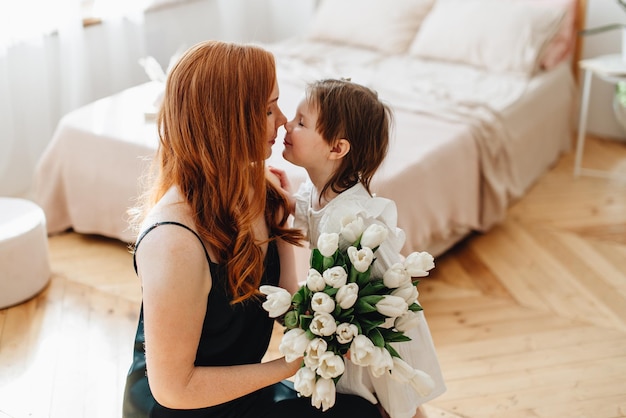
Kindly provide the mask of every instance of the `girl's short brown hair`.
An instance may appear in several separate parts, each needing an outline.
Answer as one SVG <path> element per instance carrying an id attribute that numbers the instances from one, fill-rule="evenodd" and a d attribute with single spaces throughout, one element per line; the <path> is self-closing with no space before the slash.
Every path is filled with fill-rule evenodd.
<path id="1" fill-rule="evenodd" d="M 346 80 L 326 79 L 317 81 L 308 85 L 306 93 L 307 100 L 319 110 L 316 129 L 328 143 L 333 144 L 336 140 L 344 138 L 350 142 L 350 151 L 341 161 L 340 165 L 329 181 L 323 188 L 320 194 L 321 197 L 329 188 L 338 194 L 360 182 L 370 192 L 370 183 L 373 176 L 382 163 L 388 151 L 393 116 L 390 107 L 381 101 L 376 92 L 362 85 Z"/>

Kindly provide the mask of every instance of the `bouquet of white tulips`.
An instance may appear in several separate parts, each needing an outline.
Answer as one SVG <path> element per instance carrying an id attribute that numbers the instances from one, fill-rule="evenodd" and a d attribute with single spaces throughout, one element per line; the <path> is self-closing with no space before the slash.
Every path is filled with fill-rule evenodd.
<path id="1" fill-rule="evenodd" d="M 373 375 L 379 377 L 386 373 L 394 378 L 412 385 L 420 393 L 425 389 L 418 379 L 425 373 L 413 369 L 403 361 L 390 343 L 411 341 L 404 333 L 418 322 L 417 312 L 423 309 L 418 302 L 417 282 L 413 278 L 426 276 L 434 266 L 433 256 L 425 252 L 412 253 L 401 262 L 393 265 L 380 277 L 372 277 L 372 266 L 377 248 L 387 237 L 388 229 L 375 223 L 364 229 L 362 218 L 356 218 L 343 222 L 341 233 L 322 233 L 315 248 L 312 252 L 310 266 L 306 283 L 292 296 L 284 289 L 272 286 L 261 286 L 260 291 L 267 296 L 262 306 L 287 329 L 278 348 L 289 363 L 303 356 L 303 364 L 295 376 L 294 385 L 299 394 L 311 398 L 312 405 L 325 411 L 335 404 L 335 385 L 345 371 L 344 358 L 348 357 L 356 365 L 369 368 Z"/>

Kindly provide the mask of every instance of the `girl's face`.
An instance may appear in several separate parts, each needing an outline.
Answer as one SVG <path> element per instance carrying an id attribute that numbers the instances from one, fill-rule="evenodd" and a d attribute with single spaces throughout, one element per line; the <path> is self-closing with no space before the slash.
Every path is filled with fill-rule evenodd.
<path id="1" fill-rule="evenodd" d="M 328 159 L 331 149 L 331 145 L 317 132 L 316 127 L 318 116 L 318 112 L 317 107 L 312 105 L 304 98 L 299 104 L 294 119 L 285 124 L 286 133 L 284 141 L 284 146 L 283 157 L 288 161 L 295 165 L 303 167 L 308 171 L 321 169 L 328 163 Z"/>
<path id="2" fill-rule="evenodd" d="M 268 100 L 267 109 L 267 130 L 268 134 L 267 149 L 265 158 L 269 158 L 271 154 L 271 149 L 275 142 L 278 128 L 287 122 L 287 118 L 282 112 L 278 105 L 279 90 L 277 81 L 275 82 L 273 91 Z"/>

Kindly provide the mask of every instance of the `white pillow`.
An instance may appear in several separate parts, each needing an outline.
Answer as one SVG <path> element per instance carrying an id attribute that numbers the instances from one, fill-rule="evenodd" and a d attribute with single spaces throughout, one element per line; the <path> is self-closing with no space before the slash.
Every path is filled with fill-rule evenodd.
<path id="1" fill-rule="evenodd" d="M 563 9 L 540 7 L 519 1 L 483 0 L 438 0 L 424 21 L 409 50 L 409 54 L 417 57 L 463 63 L 497 72 L 511 72 L 531 75 L 537 70 L 541 52 L 556 33 L 564 16 Z"/>
<path id="2" fill-rule="evenodd" d="M 435 0 L 321 0 L 306 37 L 311 40 L 331 42 L 372 49 L 388 54 L 397 54 L 406 52 L 424 18 L 431 8 Z"/>

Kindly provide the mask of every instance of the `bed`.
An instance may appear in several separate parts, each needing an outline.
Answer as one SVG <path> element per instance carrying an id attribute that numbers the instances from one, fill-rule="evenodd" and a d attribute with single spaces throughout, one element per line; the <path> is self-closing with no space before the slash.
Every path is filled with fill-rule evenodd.
<path id="1" fill-rule="evenodd" d="M 520 197 L 571 147 L 577 97 L 575 67 L 577 48 L 576 27 L 581 25 L 582 0 L 373 0 L 321 0 L 304 36 L 264 45 L 276 55 L 281 108 L 290 117 L 310 80 L 328 77 L 345 77 L 373 88 L 393 108 L 395 123 L 390 153 L 371 184 L 374 192 L 397 202 L 400 227 L 406 231 L 407 240 L 403 251 L 428 251 L 437 256 L 473 231 L 485 232 L 504 219 L 508 206 Z M 62 120 L 38 165 L 35 180 L 35 199 L 46 214 L 49 234 L 72 229 L 80 233 L 98 234 L 128 242 L 135 240 L 126 223 L 126 211 L 140 191 L 138 181 L 157 145 L 155 123 L 144 114 L 163 86 L 153 81 L 96 102 L 68 114 Z M 305 171 L 282 160 L 282 131 L 267 163 L 285 169 L 295 189 L 306 177 Z"/>

